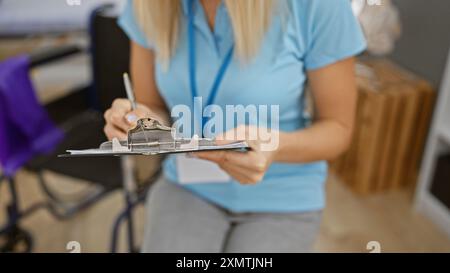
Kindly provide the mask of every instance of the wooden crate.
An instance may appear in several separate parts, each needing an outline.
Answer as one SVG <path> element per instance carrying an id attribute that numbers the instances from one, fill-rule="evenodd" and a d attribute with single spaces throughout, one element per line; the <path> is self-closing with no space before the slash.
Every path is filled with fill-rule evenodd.
<path id="1" fill-rule="evenodd" d="M 359 67 L 371 68 L 362 74 L 358 73 L 358 85 L 359 95 L 355 131 L 352 143 L 348 151 L 338 159 L 330 164 L 332 170 L 351 188 L 357 193 L 366 194 L 384 191 L 410 185 L 416 182 L 418 171 L 435 99 L 435 93 L 430 84 L 417 76 L 384 59 L 360 61 Z"/>

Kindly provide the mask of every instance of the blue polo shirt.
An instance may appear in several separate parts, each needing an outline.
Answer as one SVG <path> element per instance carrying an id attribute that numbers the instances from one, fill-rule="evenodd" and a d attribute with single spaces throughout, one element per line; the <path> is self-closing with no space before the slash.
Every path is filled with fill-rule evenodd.
<path id="1" fill-rule="evenodd" d="M 310 125 L 308 118 L 304 113 L 304 101 L 303 97 L 307 71 L 318 69 L 362 52 L 366 46 L 364 37 L 357 21 L 352 12 L 349 0 L 285 0 L 286 7 L 281 6 L 274 17 L 257 55 L 248 63 L 244 64 L 236 58 L 232 60 L 214 103 L 225 108 L 226 105 L 279 105 L 279 128 L 283 131 L 300 130 Z M 233 181 L 229 183 L 214 183 L 182 185 L 195 194 L 226 209 L 236 212 L 297 212 L 319 210 L 324 207 L 325 199 L 324 186 L 327 175 L 327 164 L 323 161 L 304 164 L 273 163 L 262 181 L 256 185 L 246 186 Z M 197 56 L 197 83 L 199 95 L 207 98 L 217 70 L 234 42 L 232 26 L 225 5 L 220 6 L 216 15 L 214 31 L 209 28 L 201 3 L 197 0 L 194 3 L 194 21 Z M 182 17 L 178 45 L 167 69 L 157 62 L 155 73 L 158 88 L 169 109 L 179 104 L 192 105 L 192 98 L 189 84 L 187 22 L 188 0 L 180 0 L 182 5 Z M 156 50 L 139 27 L 134 16 L 133 3 L 129 0 L 119 20 L 119 24 L 131 39 L 142 46 Z M 165 177 L 173 183 L 178 183 L 178 178 L 175 157 L 170 155 L 163 164 Z"/>

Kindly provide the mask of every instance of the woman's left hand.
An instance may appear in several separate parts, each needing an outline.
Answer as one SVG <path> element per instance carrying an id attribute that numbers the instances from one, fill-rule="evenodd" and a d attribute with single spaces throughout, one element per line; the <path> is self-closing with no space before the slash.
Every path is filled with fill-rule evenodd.
<path id="1" fill-rule="evenodd" d="M 193 153 L 192 155 L 197 158 L 211 161 L 216 163 L 222 169 L 241 184 L 256 184 L 262 180 L 267 170 L 274 160 L 277 150 L 278 149 L 271 149 L 267 151 L 263 151 L 261 148 L 262 141 L 258 136 L 258 128 L 253 126 L 242 126 L 227 132 L 216 138 L 216 142 L 218 145 L 233 142 L 239 140 L 245 140 L 250 147 L 250 150 L 246 152 L 230 151 L 214 151 Z M 233 141 L 226 137 L 227 136 L 246 136 L 233 140 Z"/>

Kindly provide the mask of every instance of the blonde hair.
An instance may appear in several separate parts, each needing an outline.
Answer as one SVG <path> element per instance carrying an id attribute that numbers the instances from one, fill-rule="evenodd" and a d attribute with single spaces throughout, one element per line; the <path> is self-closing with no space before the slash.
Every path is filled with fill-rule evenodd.
<path id="1" fill-rule="evenodd" d="M 158 59 L 167 63 L 173 55 L 177 45 L 182 11 L 181 0 L 134 0 L 134 9 L 138 23 L 148 39 L 157 48 Z M 272 18 L 274 3 L 277 0 L 224 0 L 226 6 L 230 17 L 234 33 L 236 55 L 242 60 L 247 60 L 253 57 L 257 52 L 263 39 Z"/>

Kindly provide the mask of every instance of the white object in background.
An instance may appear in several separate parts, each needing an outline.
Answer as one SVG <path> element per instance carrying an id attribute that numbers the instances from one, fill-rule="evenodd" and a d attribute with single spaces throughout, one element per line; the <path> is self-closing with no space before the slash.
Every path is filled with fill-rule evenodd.
<path id="1" fill-rule="evenodd" d="M 352 0 L 352 6 L 354 14 L 359 20 L 365 34 L 368 46 L 368 52 L 376 56 L 386 55 L 392 52 L 394 48 L 396 40 L 400 37 L 401 31 L 401 27 L 398 10 L 393 4 L 391 0 L 384 0 L 380 1 L 370 0 Z"/>
<path id="2" fill-rule="evenodd" d="M 191 184 L 214 183 L 225 183 L 231 181 L 231 177 L 225 172 L 216 164 L 209 161 L 199 159 L 195 158 L 189 158 L 184 154 L 176 155 L 176 160 L 178 179 L 181 184 Z"/>
<path id="3" fill-rule="evenodd" d="M 438 157 L 442 154 L 450 152 L 450 51 L 449 53 L 446 69 L 444 73 L 442 84 L 439 93 L 429 135 L 427 141 L 426 147 L 422 161 L 418 185 L 416 189 L 415 204 L 416 209 L 428 217 L 445 231 L 450 238 L 450 210 L 435 196 L 430 191 Z"/>

